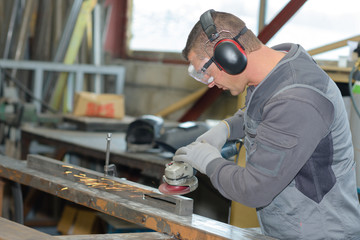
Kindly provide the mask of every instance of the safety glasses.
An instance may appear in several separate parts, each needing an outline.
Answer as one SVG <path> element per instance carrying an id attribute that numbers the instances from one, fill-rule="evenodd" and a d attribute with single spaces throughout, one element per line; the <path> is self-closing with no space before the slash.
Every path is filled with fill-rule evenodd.
<path id="1" fill-rule="evenodd" d="M 191 64 L 189 65 L 188 70 L 189 75 L 195 79 L 196 80 L 200 82 L 208 85 L 209 84 L 215 79 L 208 73 L 206 71 L 213 62 L 213 60 L 212 58 L 204 64 L 200 71 L 197 71 L 193 65 Z"/>

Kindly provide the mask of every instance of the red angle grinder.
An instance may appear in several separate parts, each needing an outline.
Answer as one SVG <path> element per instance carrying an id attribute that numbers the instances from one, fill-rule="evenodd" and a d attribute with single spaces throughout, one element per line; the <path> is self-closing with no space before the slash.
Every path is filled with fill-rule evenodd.
<path id="1" fill-rule="evenodd" d="M 194 170 L 189 164 L 182 162 L 177 162 L 173 161 L 165 165 L 165 172 L 163 176 L 163 183 L 159 186 L 158 190 L 162 193 L 168 195 L 181 195 L 186 194 L 195 190 L 198 186 L 198 179 L 194 175 Z"/>

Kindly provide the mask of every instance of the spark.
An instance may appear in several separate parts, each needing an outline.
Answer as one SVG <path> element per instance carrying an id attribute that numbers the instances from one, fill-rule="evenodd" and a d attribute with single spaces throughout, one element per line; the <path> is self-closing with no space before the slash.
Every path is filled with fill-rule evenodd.
<path id="1" fill-rule="evenodd" d="M 62 165 L 62 167 L 71 168 L 71 169 L 75 167 L 67 165 Z"/>
<path id="2" fill-rule="evenodd" d="M 84 176 L 79 175 L 75 174 L 72 176 L 80 178 L 84 178 Z"/>

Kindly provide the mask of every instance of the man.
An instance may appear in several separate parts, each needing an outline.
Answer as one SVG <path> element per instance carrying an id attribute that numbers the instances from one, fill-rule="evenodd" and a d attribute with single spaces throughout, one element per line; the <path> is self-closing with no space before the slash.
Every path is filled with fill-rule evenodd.
<path id="1" fill-rule="evenodd" d="M 336 85 L 329 77 L 312 59 L 301 46 L 294 44 L 283 44 L 270 48 L 262 44 L 252 32 L 246 28 L 243 21 L 231 14 L 209 10 L 203 14 L 190 33 L 183 55 L 190 63 L 189 72 L 194 78 L 207 84 L 210 88 L 216 86 L 237 95 L 243 92 L 247 86 L 246 108 L 244 112 L 240 110 L 232 117 L 223 121 L 200 137 L 193 143 L 178 150 L 173 160 L 187 162 L 201 172 L 209 176 L 212 183 L 224 197 L 257 209 L 258 217 L 263 234 L 281 239 L 360 239 L 360 206 L 356 190 L 355 167 L 351 134 L 346 113 L 341 94 Z M 219 151 L 226 141 L 243 137 L 247 163 L 245 169 L 222 158 Z"/>

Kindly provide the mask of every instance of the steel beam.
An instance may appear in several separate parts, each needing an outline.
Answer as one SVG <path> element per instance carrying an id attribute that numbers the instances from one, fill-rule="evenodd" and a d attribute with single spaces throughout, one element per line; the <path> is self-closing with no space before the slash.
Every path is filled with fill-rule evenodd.
<path id="1" fill-rule="evenodd" d="M 271 22 L 263 28 L 263 30 L 259 33 L 258 38 L 265 44 L 273 37 L 288 20 L 300 9 L 307 0 L 291 0 Z"/>
<path id="2" fill-rule="evenodd" d="M 79 178 L 73 175 L 70 180 L 68 177 L 60 177 L 56 174 L 52 173 L 53 169 L 45 166 L 29 167 L 26 161 L 18 160 L 4 156 L 0 156 L 0 176 L 8 179 L 40 190 L 82 205 L 105 213 L 140 225 L 158 232 L 166 233 L 176 239 L 273 239 L 262 235 L 253 229 L 242 229 L 220 222 L 194 214 L 187 216 L 180 216 L 170 212 L 132 200 L 139 197 L 134 190 L 134 197 L 125 198 L 99 187 L 91 187 L 80 181 L 82 175 L 79 174 Z M 70 169 L 78 169 L 78 167 L 67 164 L 67 171 L 73 171 Z M 141 185 L 145 192 L 147 192 L 148 187 Z M 33 168 L 41 168 L 41 171 Z M 117 186 L 115 182 L 113 186 Z"/>

